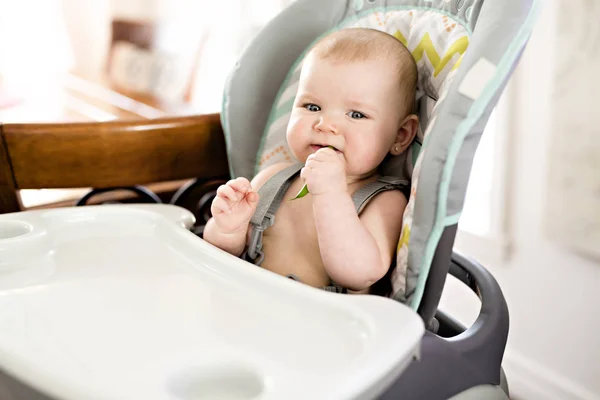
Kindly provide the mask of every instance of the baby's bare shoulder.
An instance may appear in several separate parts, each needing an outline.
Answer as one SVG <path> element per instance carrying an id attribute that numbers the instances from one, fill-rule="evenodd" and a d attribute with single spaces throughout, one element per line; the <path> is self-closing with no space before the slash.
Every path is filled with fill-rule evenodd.
<path id="1" fill-rule="evenodd" d="M 259 172 L 252 180 L 251 185 L 254 191 L 258 191 L 265 183 L 267 181 L 273 176 L 285 168 L 291 165 L 291 163 L 277 163 L 267 167 Z"/>
<path id="2" fill-rule="evenodd" d="M 361 215 L 360 219 L 365 228 L 370 232 L 378 246 L 386 261 L 391 258 L 398 242 L 402 227 L 403 221 L 403 215 L 407 204 L 407 200 L 404 194 L 398 190 L 389 190 L 381 193 L 375 196 L 367 205 Z"/>
<path id="3" fill-rule="evenodd" d="M 407 204 L 407 199 L 401 190 L 389 190 L 378 194 L 367 204 L 361 215 L 361 219 L 372 217 L 381 218 L 382 215 L 386 218 L 401 219 Z"/>

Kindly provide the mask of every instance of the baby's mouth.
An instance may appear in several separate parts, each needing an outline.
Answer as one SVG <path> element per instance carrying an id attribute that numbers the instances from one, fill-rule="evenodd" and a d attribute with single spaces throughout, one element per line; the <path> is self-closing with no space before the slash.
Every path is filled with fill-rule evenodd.
<path id="1" fill-rule="evenodd" d="M 315 151 L 316 151 L 322 148 L 330 148 L 337 152 L 341 152 L 340 150 L 335 147 L 330 145 L 326 145 L 312 144 L 310 147 Z"/>

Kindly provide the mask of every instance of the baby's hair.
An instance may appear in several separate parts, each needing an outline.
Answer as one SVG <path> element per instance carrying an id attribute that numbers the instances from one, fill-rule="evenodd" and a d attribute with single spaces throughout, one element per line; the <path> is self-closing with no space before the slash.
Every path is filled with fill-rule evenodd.
<path id="1" fill-rule="evenodd" d="M 418 75 L 416 63 L 411 53 L 398 39 L 391 35 L 375 29 L 365 28 L 350 28 L 337 31 L 324 37 L 315 44 L 311 52 L 321 59 L 344 62 L 363 61 L 373 59 L 391 59 L 396 62 L 400 87 L 404 97 L 405 108 L 402 113 L 403 118 L 415 111 L 415 94 Z"/>

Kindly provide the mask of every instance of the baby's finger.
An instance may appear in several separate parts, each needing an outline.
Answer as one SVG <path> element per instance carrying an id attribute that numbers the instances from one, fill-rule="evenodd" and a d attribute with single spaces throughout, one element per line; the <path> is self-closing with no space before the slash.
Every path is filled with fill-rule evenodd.
<path id="1" fill-rule="evenodd" d="M 328 147 L 325 147 L 318 150 L 313 154 L 320 155 L 332 155 L 336 154 L 335 150 L 332 149 Z"/>
<path id="2" fill-rule="evenodd" d="M 239 201 L 238 196 L 235 191 L 232 187 L 225 185 L 221 185 L 217 190 L 217 197 L 221 197 L 230 201 Z"/>
<path id="3" fill-rule="evenodd" d="M 251 188 L 250 182 L 245 178 L 241 177 L 227 182 L 227 185 L 231 187 L 235 190 L 239 192 L 244 194 L 248 192 Z"/>
<path id="4" fill-rule="evenodd" d="M 255 206 L 259 199 L 259 196 L 257 192 L 249 192 L 247 196 L 248 203 L 253 206 Z"/>
<path id="5" fill-rule="evenodd" d="M 307 176 L 309 175 L 311 171 L 310 172 L 310 167 L 307 162 L 307 165 L 301 169 L 301 171 L 300 176 L 303 181 L 305 181 L 307 180 Z"/>
<path id="6" fill-rule="evenodd" d="M 315 157 L 309 160 L 308 158 L 307 161 L 305 164 L 306 165 L 315 165 L 318 163 L 323 162 L 323 158 L 318 156 L 315 156 Z"/>
<path id="7" fill-rule="evenodd" d="M 230 209 L 229 203 L 227 201 L 220 197 L 216 197 L 213 201 L 211 205 L 211 212 L 213 215 L 221 213 L 228 213 Z"/>
<path id="8" fill-rule="evenodd" d="M 325 152 L 325 150 L 334 151 L 330 149 L 321 149 L 317 152 L 312 154 L 314 155 L 313 161 L 320 162 L 326 161 L 326 160 L 330 158 L 332 154 Z"/>
<path id="9" fill-rule="evenodd" d="M 311 154 L 308 158 L 307 156 L 307 163 L 310 162 L 321 162 L 327 158 L 323 156 L 324 155 L 319 153 L 319 152 Z"/>
<path id="10" fill-rule="evenodd" d="M 325 151 L 318 153 L 314 153 L 318 155 L 315 157 L 315 161 L 320 162 L 336 162 L 340 161 L 344 159 L 342 153 L 336 153 L 334 150 L 330 149 L 324 149 L 329 151 L 325 152 Z"/>

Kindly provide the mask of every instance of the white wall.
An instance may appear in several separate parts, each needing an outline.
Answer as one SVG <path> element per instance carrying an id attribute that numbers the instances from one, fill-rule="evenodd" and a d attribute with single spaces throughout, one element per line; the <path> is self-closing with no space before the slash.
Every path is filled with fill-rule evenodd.
<path id="1" fill-rule="evenodd" d="M 142 21 L 154 20 L 157 16 L 157 0 L 62 0 L 62 7 L 72 49 L 75 61 L 75 71 L 85 77 L 92 78 L 100 78 L 104 76 L 110 42 L 111 30 L 111 22 L 114 17 Z"/>
<path id="2" fill-rule="evenodd" d="M 61 0 L 67 29 L 75 61 L 75 71 L 87 77 L 95 77 L 102 76 L 106 63 L 106 59 L 109 46 L 110 34 L 111 13 L 109 0 Z"/>
<path id="3" fill-rule="evenodd" d="M 163 32 L 167 44 L 157 44 L 175 51 L 196 38 L 203 43 L 201 59 L 197 68 L 192 102 L 195 110 L 199 112 L 219 112 L 224 83 L 237 58 L 247 43 L 267 21 L 294 0 L 263 0 L 259 3 L 248 0 L 230 0 L 206 2 L 191 0 L 56 0 L 62 2 L 65 19 L 75 62 L 75 71 L 87 78 L 99 78 L 103 76 L 109 47 L 111 18 L 116 17 L 146 21 L 154 20 L 158 23 L 172 23 L 168 32 Z M 223 24 L 216 16 L 227 16 L 228 24 Z M 194 51 L 187 50 L 192 56 Z"/>
<path id="4" fill-rule="evenodd" d="M 49 0 L 41 2 L 37 0 L 7 1 L 0 1 L 0 73 L 12 83 L 16 80 L 27 83 L 33 80 L 42 80 L 51 76 L 56 73 L 60 73 L 72 66 L 73 61 L 67 33 L 64 27 L 64 19 L 60 8 L 62 0 Z"/>
<path id="5" fill-rule="evenodd" d="M 556 46 L 557 25 L 556 21 L 558 0 L 547 0 L 540 19 L 526 51 L 513 79 L 515 98 L 511 137 L 514 152 L 511 159 L 515 173 L 512 178 L 509 211 L 510 234 L 513 246 L 508 260 L 487 265 L 502 287 L 509 306 L 511 321 L 508 346 L 504 364 L 515 397 L 521 399 L 600 399 L 600 304 L 600 262 L 591 260 L 563 248 L 548 239 L 545 230 L 545 196 L 553 178 L 549 176 L 550 156 L 550 133 L 553 129 L 553 115 L 565 109 L 552 109 L 553 83 L 557 57 L 564 55 Z M 444 296 L 445 304 L 469 320 L 478 311 L 471 301 L 466 307 L 462 301 L 469 298 L 450 285 L 449 290 Z M 587 76 L 580 79 L 600 79 L 599 77 Z"/>

